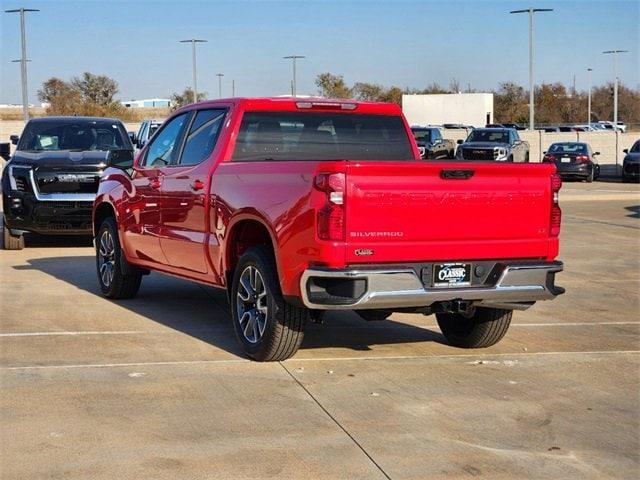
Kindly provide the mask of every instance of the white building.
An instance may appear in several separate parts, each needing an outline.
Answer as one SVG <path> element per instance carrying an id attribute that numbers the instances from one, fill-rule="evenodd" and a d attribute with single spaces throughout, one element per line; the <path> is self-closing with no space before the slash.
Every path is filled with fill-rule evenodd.
<path id="1" fill-rule="evenodd" d="M 158 98 L 153 98 L 149 99 L 134 100 L 124 101 L 119 102 L 126 107 L 131 108 L 142 108 L 165 107 L 170 107 L 170 99 Z"/>
<path id="2" fill-rule="evenodd" d="M 493 122 L 493 93 L 460 93 L 456 94 L 430 94 L 402 95 L 402 110 L 410 125 L 430 125 L 459 124 L 480 127 Z"/>

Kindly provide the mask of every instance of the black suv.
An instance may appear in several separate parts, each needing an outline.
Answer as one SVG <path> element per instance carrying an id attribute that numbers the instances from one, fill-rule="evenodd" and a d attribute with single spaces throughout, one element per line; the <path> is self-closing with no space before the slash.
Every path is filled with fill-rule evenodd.
<path id="1" fill-rule="evenodd" d="M 24 247 L 23 233 L 33 232 L 46 235 L 57 234 L 89 235 L 92 231 L 91 212 L 99 181 L 106 164 L 107 155 L 112 151 L 133 151 L 133 146 L 120 120 L 88 117 L 46 117 L 29 120 L 20 138 L 12 136 L 11 141 L 18 146 L 12 157 L 9 157 L 9 144 L 2 144 L 0 150 L 2 157 L 9 160 L 2 172 L 2 194 L 4 210 L 3 223 L 4 249 L 20 249 Z"/>

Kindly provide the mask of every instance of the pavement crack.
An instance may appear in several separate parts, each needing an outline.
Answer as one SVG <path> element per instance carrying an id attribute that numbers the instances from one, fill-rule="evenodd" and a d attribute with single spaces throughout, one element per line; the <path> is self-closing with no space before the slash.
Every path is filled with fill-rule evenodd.
<path id="1" fill-rule="evenodd" d="M 386 479 L 391 480 L 391 478 L 385 471 L 373 458 L 365 449 L 343 425 L 323 406 L 320 402 L 290 371 L 283 362 L 278 362 L 280 365 L 286 372 L 306 393 L 318 406 L 351 440 L 363 453 L 382 474 Z"/>

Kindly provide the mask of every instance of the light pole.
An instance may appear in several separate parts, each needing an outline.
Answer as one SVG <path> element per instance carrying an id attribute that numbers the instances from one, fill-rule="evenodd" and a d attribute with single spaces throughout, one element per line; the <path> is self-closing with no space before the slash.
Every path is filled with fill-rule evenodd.
<path id="1" fill-rule="evenodd" d="M 594 70 L 591 68 L 587 68 L 588 76 L 588 120 L 587 125 L 590 126 L 591 124 L 591 98 L 592 86 L 591 88 L 592 82 L 592 73 L 590 73 Z"/>
<path id="2" fill-rule="evenodd" d="M 26 43 L 25 20 L 25 12 L 38 12 L 38 9 L 18 8 L 20 9 L 5 10 L 6 13 L 20 13 L 21 43 L 21 58 L 20 60 L 21 66 L 22 101 L 23 105 L 23 116 L 26 123 L 29 119 L 28 94 L 27 75 L 27 62 Z"/>
<path id="3" fill-rule="evenodd" d="M 618 132 L 618 86 L 617 63 L 617 53 L 625 53 L 629 51 L 623 50 L 611 50 L 609 51 L 604 51 L 603 54 L 613 54 L 614 79 L 614 109 L 613 114 L 614 132 Z"/>
<path id="4" fill-rule="evenodd" d="M 218 78 L 219 96 L 219 98 L 222 98 L 222 77 L 225 75 L 222 73 L 217 73 L 216 75 Z"/>
<path id="5" fill-rule="evenodd" d="M 192 85 L 194 97 L 194 103 L 197 103 L 198 99 L 197 86 L 197 78 L 196 55 L 196 43 L 206 43 L 208 40 L 196 39 L 191 39 L 187 40 L 181 40 L 180 43 L 192 43 L 192 63 L 193 85 Z"/>
<path id="6" fill-rule="evenodd" d="M 232 79 L 232 97 L 235 98 L 235 79 Z"/>
<path id="7" fill-rule="evenodd" d="M 307 57 L 300 55 L 290 55 L 288 56 L 283 57 L 283 59 L 291 59 L 292 61 L 293 72 L 292 83 L 292 96 L 297 96 L 296 86 L 296 60 L 299 59 L 303 59 Z"/>
<path id="8" fill-rule="evenodd" d="M 510 12 L 511 14 L 524 13 L 529 13 L 529 86 L 530 90 L 529 95 L 529 130 L 534 131 L 534 69 L 533 64 L 534 60 L 533 21 L 534 13 L 539 12 L 544 12 L 553 11 L 553 9 L 542 9 L 529 7 L 531 8 L 520 10 L 515 10 Z"/>

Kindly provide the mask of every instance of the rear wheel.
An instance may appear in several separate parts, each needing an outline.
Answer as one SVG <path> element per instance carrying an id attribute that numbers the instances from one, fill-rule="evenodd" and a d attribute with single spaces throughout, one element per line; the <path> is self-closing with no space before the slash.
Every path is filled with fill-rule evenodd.
<path id="1" fill-rule="evenodd" d="M 116 223 L 114 217 L 109 217 L 103 221 L 96 238 L 96 264 L 99 284 L 102 292 L 106 297 L 114 299 L 126 299 L 135 297 L 140 287 L 142 275 L 138 273 L 132 274 L 123 274 L 123 266 L 127 262 L 125 258 L 119 242 Z"/>
<path id="2" fill-rule="evenodd" d="M 502 339 L 509 327 L 513 311 L 493 308 L 479 308 L 475 309 L 474 314 L 470 316 L 459 314 L 450 314 L 440 313 L 436 314 L 437 322 L 443 334 L 449 343 L 454 346 L 464 348 L 482 348 L 492 346 Z"/>
<path id="3" fill-rule="evenodd" d="M 3 248 L 6 250 L 20 250 L 24 248 L 25 244 L 23 235 L 12 235 L 10 230 L 4 221 L 4 216 L 3 219 Z"/>
<path id="4" fill-rule="evenodd" d="M 386 320 L 394 312 L 390 310 L 374 309 L 376 310 L 355 310 L 356 313 L 363 319 L 367 321 L 379 321 Z"/>
<path id="5" fill-rule="evenodd" d="M 587 183 L 591 183 L 594 181 L 595 175 L 595 167 L 592 167 L 590 174 L 586 177 L 586 181 Z"/>
<path id="6" fill-rule="evenodd" d="M 235 334 L 245 353 L 250 357 L 259 361 L 280 361 L 289 358 L 295 354 L 303 340 L 304 330 L 310 314 L 308 309 L 291 305 L 285 302 L 281 294 L 274 257 L 269 248 L 261 246 L 249 249 L 241 257 L 235 270 L 231 286 L 231 307 Z"/>

